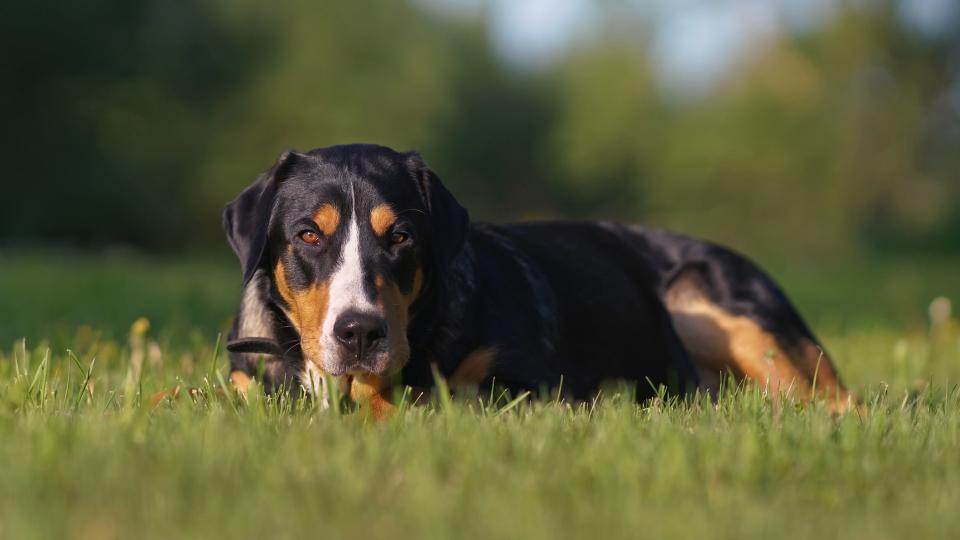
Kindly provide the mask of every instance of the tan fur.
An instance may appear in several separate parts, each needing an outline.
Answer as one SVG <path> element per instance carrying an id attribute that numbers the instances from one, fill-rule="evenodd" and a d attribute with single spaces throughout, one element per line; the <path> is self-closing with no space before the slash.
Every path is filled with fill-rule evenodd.
<path id="1" fill-rule="evenodd" d="M 394 412 L 395 408 L 386 395 L 390 388 L 389 382 L 372 374 L 363 374 L 352 378 L 350 389 L 350 398 L 361 406 L 361 409 L 366 410 L 376 420 L 382 420 L 387 418 Z"/>
<path id="2" fill-rule="evenodd" d="M 414 301 L 418 298 L 423 286 L 423 273 L 422 269 L 418 267 L 415 272 L 412 286 L 410 292 L 404 295 L 404 297 L 408 305 L 412 305 Z"/>
<path id="3" fill-rule="evenodd" d="M 703 293 L 695 279 L 680 278 L 668 291 L 665 300 L 675 328 L 683 344 L 695 363 L 708 390 L 716 392 L 722 373 L 730 373 L 741 379 L 748 379 L 763 385 L 774 393 L 793 393 L 805 399 L 810 398 L 815 378 L 817 393 L 840 408 L 844 408 L 843 401 L 850 402 L 850 396 L 842 387 L 830 362 L 813 342 L 807 342 L 797 350 L 785 350 L 773 334 L 765 330 L 748 317 L 733 315 L 709 300 Z"/>
<path id="4" fill-rule="evenodd" d="M 384 315 L 389 329 L 388 336 L 388 347 L 392 361 L 396 367 L 405 364 L 410 354 L 409 344 L 406 339 L 406 335 L 409 318 L 410 301 L 400 291 L 396 283 L 389 283 L 380 275 L 375 275 L 375 285 L 377 289 L 377 305 Z"/>
<path id="5" fill-rule="evenodd" d="M 313 220 L 319 229 L 324 235 L 329 236 L 333 235 L 339 225 L 340 219 L 340 214 L 336 207 L 329 203 L 325 203 L 318 208 L 313 217 Z"/>
<path id="6" fill-rule="evenodd" d="M 301 291 L 295 291 L 290 288 L 287 281 L 282 259 L 277 265 L 275 271 L 275 278 L 278 291 L 288 305 L 287 311 L 291 321 L 301 336 L 301 345 L 305 358 L 320 367 L 321 353 L 319 345 L 319 333 L 322 329 L 329 299 L 329 282 L 316 283 Z"/>
<path id="7" fill-rule="evenodd" d="M 382 204 L 374 207 L 370 214 L 370 223 L 375 233 L 379 236 L 384 236 L 390 229 L 396 221 L 397 217 L 390 205 Z"/>
<path id="8" fill-rule="evenodd" d="M 241 371 L 233 371 L 230 376 L 231 382 L 235 390 L 239 393 L 241 397 L 246 398 L 249 387 L 253 380 L 245 373 Z"/>
<path id="9" fill-rule="evenodd" d="M 452 388 L 469 388 L 478 386 L 486 380 L 489 376 L 493 367 L 496 355 L 496 350 L 491 347 L 477 349 L 467 355 L 460 363 L 452 375 L 448 378 L 448 385 Z"/>

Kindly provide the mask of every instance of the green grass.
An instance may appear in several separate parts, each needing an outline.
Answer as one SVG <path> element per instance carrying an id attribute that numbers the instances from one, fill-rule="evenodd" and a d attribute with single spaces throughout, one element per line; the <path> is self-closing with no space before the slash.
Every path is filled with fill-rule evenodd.
<path id="1" fill-rule="evenodd" d="M 0 365 L 0 537 L 255 537 L 278 533 L 281 537 L 438 538 L 464 537 L 571 538 L 837 536 L 864 538 L 943 537 L 960 530 L 960 392 L 946 380 L 911 392 L 912 375 L 886 371 L 887 383 L 861 388 L 868 402 L 864 413 L 835 418 L 819 407 L 775 406 L 755 388 L 731 389 L 716 406 L 706 401 L 633 403 L 615 395 L 583 407 L 545 402 L 505 407 L 468 401 L 408 408 L 382 425 L 369 422 L 361 414 L 324 412 L 307 402 L 278 403 L 254 393 L 249 403 L 217 394 L 209 380 L 212 356 L 198 357 L 192 371 L 166 358 L 150 360 L 150 343 L 132 339 L 133 348 L 109 343 L 110 355 L 82 354 L 76 363 L 66 354 L 47 355 L 47 350 L 11 351 Z M 945 373 L 959 374 L 956 333 L 937 355 L 932 341 L 909 342 L 907 362 L 938 363 Z M 870 354 L 847 357 L 845 365 L 876 362 L 895 366 L 894 350 L 880 357 Z M 153 393 L 181 385 L 181 397 L 151 406 Z M 94 356 L 98 359 L 88 380 L 87 372 Z M 200 389 L 192 398 L 185 389 Z"/>
<path id="2" fill-rule="evenodd" d="M 22 252 L 0 252 L 0 343 L 6 344 L 26 336 L 31 343 L 46 341 L 58 349 L 72 346 L 78 331 L 82 334 L 94 331 L 104 339 L 124 339 L 131 322 L 140 317 L 148 317 L 162 332 L 161 341 L 171 340 L 179 342 L 192 339 L 198 331 L 205 339 L 228 327 L 238 302 L 240 286 L 240 269 L 227 247 L 215 254 L 165 257 L 139 255 L 122 252 L 80 253 L 67 250 L 54 250 Z"/>
<path id="3" fill-rule="evenodd" d="M 898 538 L 957 537 L 960 527 L 960 329 L 954 321 L 930 330 L 922 323 L 928 296 L 956 284 L 938 281 L 948 265 L 916 269 L 933 277 L 903 281 L 911 294 L 896 291 L 879 311 L 857 316 L 858 306 L 844 304 L 825 338 L 846 380 L 866 399 L 863 413 L 835 417 L 817 405 L 774 404 L 753 387 L 729 388 L 717 404 L 699 400 L 634 403 L 622 395 L 606 394 L 597 403 L 578 406 L 547 401 L 507 405 L 507 399 L 487 404 L 465 399 L 405 408 L 388 422 L 373 424 L 360 413 L 323 411 L 308 401 L 275 401 L 254 392 L 248 403 L 220 390 L 227 365 L 215 342 L 235 299 L 235 268 L 218 259 L 172 262 L 125 256 L 101 262 L 90 256 L 0 256 L 0 325 L 9 345 L 0 359 L 0 538 L 61 537 L 88 538 L 244 537 L 411 538 L 720 538 L 801 537 Z M 842 289 L 849 299 L 883 296 L 887 276 L 878 264 L 857 281 L 855 269 L 836 272 L 834 281 L 823 279 L 824 298 L 811 294 L 799 269 L 786 285 L 800 291 L 798 303 L 818 320 L 830 320 L 830 295 Z M 150 316 L 154 328 L 129 330 L 136 316 Z M 152 402 L 155 394 L 180 387 L 179 397 Z M 906 263 L 883 263 L 902 271 Z"/>

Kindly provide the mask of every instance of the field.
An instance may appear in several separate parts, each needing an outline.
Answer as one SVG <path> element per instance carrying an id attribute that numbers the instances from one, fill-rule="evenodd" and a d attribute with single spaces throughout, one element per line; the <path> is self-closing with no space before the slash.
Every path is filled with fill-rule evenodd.
<path id="1" fill-rule="evenodd" d="M 391 420 L 377 425 L 352 410 L 321 411 L 307 401 L 270 400 L 253 391 L 247 403 L 221 388 L 227 365 L 217 337 L 229 323 L 240 279 L 234 262 L 221 254 L 158 258 L 119 253 L 93 255 L 52 251 L 0 253 L 0 479 L 0 538 L 326 537 L 331 538 L 725 538 L 796 537 L 899 538 L 956 537 L 960 531 L 960 332 L 955 320 L 928 322 L 927 308 L 937 295 L 960 299 L 956 260 L 862 260 L 805 266 L 769 264 L 823 337 L 846 380 L 866 401 L 861 412 L 835 417 L 817 405 L 775 404 L 754 387 L 728 387 L 718 402 L 658 400 L 636 406 L 626 396 L 606 393 L 594 403 L 575 406 L 546 399 L 536 401 L 446 399 L 404 409 Z"/>

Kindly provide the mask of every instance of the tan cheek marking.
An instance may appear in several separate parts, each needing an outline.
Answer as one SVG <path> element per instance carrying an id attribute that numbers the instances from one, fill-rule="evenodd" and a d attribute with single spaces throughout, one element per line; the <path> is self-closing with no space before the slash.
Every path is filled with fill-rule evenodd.
<path id="1" fill-rule="evenodd" d="M 329 282 L 316 283 L 302 291 L 294 291 L 290 288 L 285 275 L 285 269 L 281 260 L 274 271 L 278 290 L 289 306 L 289 314 L 291 321 L 301 335 L 301 345 L 305 358 L 320 366 L 321 354 L 319 346 L 319 339 L 327 309 L 329 301 Z"/>
<path id="2" fill-rule="evenodd" d="M 377 304 L 386 319 L 388 327 L 388 347 L 391 360 L 395 365 L 404 365 L 408 359 L 410 352 L 406 334 L 409 321 L 409 305 L 405 296 L 401 294 L 396 284 L 386 282 L 382 275 L 377 274 L 374 279 L 377 292 Z"/>
<path id="3" fill-rule="evenodd" d="M 289 315 L 293 324 L 299 329 L 301 325 L 297 315 L 295 300 L 292 291 L 289 286 L 286 278 L 284 265 L 282 260 L 278 260 L 274 273 L 275 281 L 278 291 L 290 308 Z"/>
<path id="4" fill-rule="evenodd" d="M 397 217 L 393 210 L 389 205 L 384 204 L 374 207 L 370 214 L 370 219 L 371 225 L 375 233 L 379 236 L 383 236 L 393 225 L 396 221 Z"/>
<path id="5" fill-rule="evenodd" d="M 466 388 L 475 387 L 483 383 L 489 376 L 495 361 L 496 353 L 495 348 L 487 347 L 475 350 L 466 356 L 460 363 L 452 375 L 448 378 L 448 383 L 451 388 Z"/>
<path id="6" fill-rule="evenodd" d="M 322 204 L 313 216 L 313 220 L 324 235 L 331 236 L 336 230 L 340 220 L 340 214 L 336 207 L 330 204 Z"/>
<path id="7" fill-rule="evenodd" d="M 404 298 L 408 306 L 413 304 L 416 299 L 418 298 L 423 286 L 423 273 L 422 269 L 418 267 L 415 272 L 412 286 L 410 292 L 405 294 Z"/>

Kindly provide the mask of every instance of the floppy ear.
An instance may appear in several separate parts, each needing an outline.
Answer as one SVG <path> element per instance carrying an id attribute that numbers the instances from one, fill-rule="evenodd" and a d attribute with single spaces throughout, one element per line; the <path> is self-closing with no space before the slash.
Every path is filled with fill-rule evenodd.
<path id="1" fill-rule="evenodd" d="M 469 212 L 453 196 L 445 187 L 438 176 L 428 168 L 417 152 L 407 152 L 408 165 L 427 208 L 429 218 L 432 250 L 439 268 L 446 268 L 461 251 L 466 241 L 469 230 Z"/>
<path id="2" fill-rule="evenodd" d="M 223 212 L 223 227 L 230 245 L 240 261 L 243 273 L 243 284 L 248 283 L 263 258 L 271 214 L 276 195 L 277 184 L 295 160 L 296 153 L 290 150 L 282 153 L 271 169 L 261 175 L 235 199 L 226 205 Z"/>

